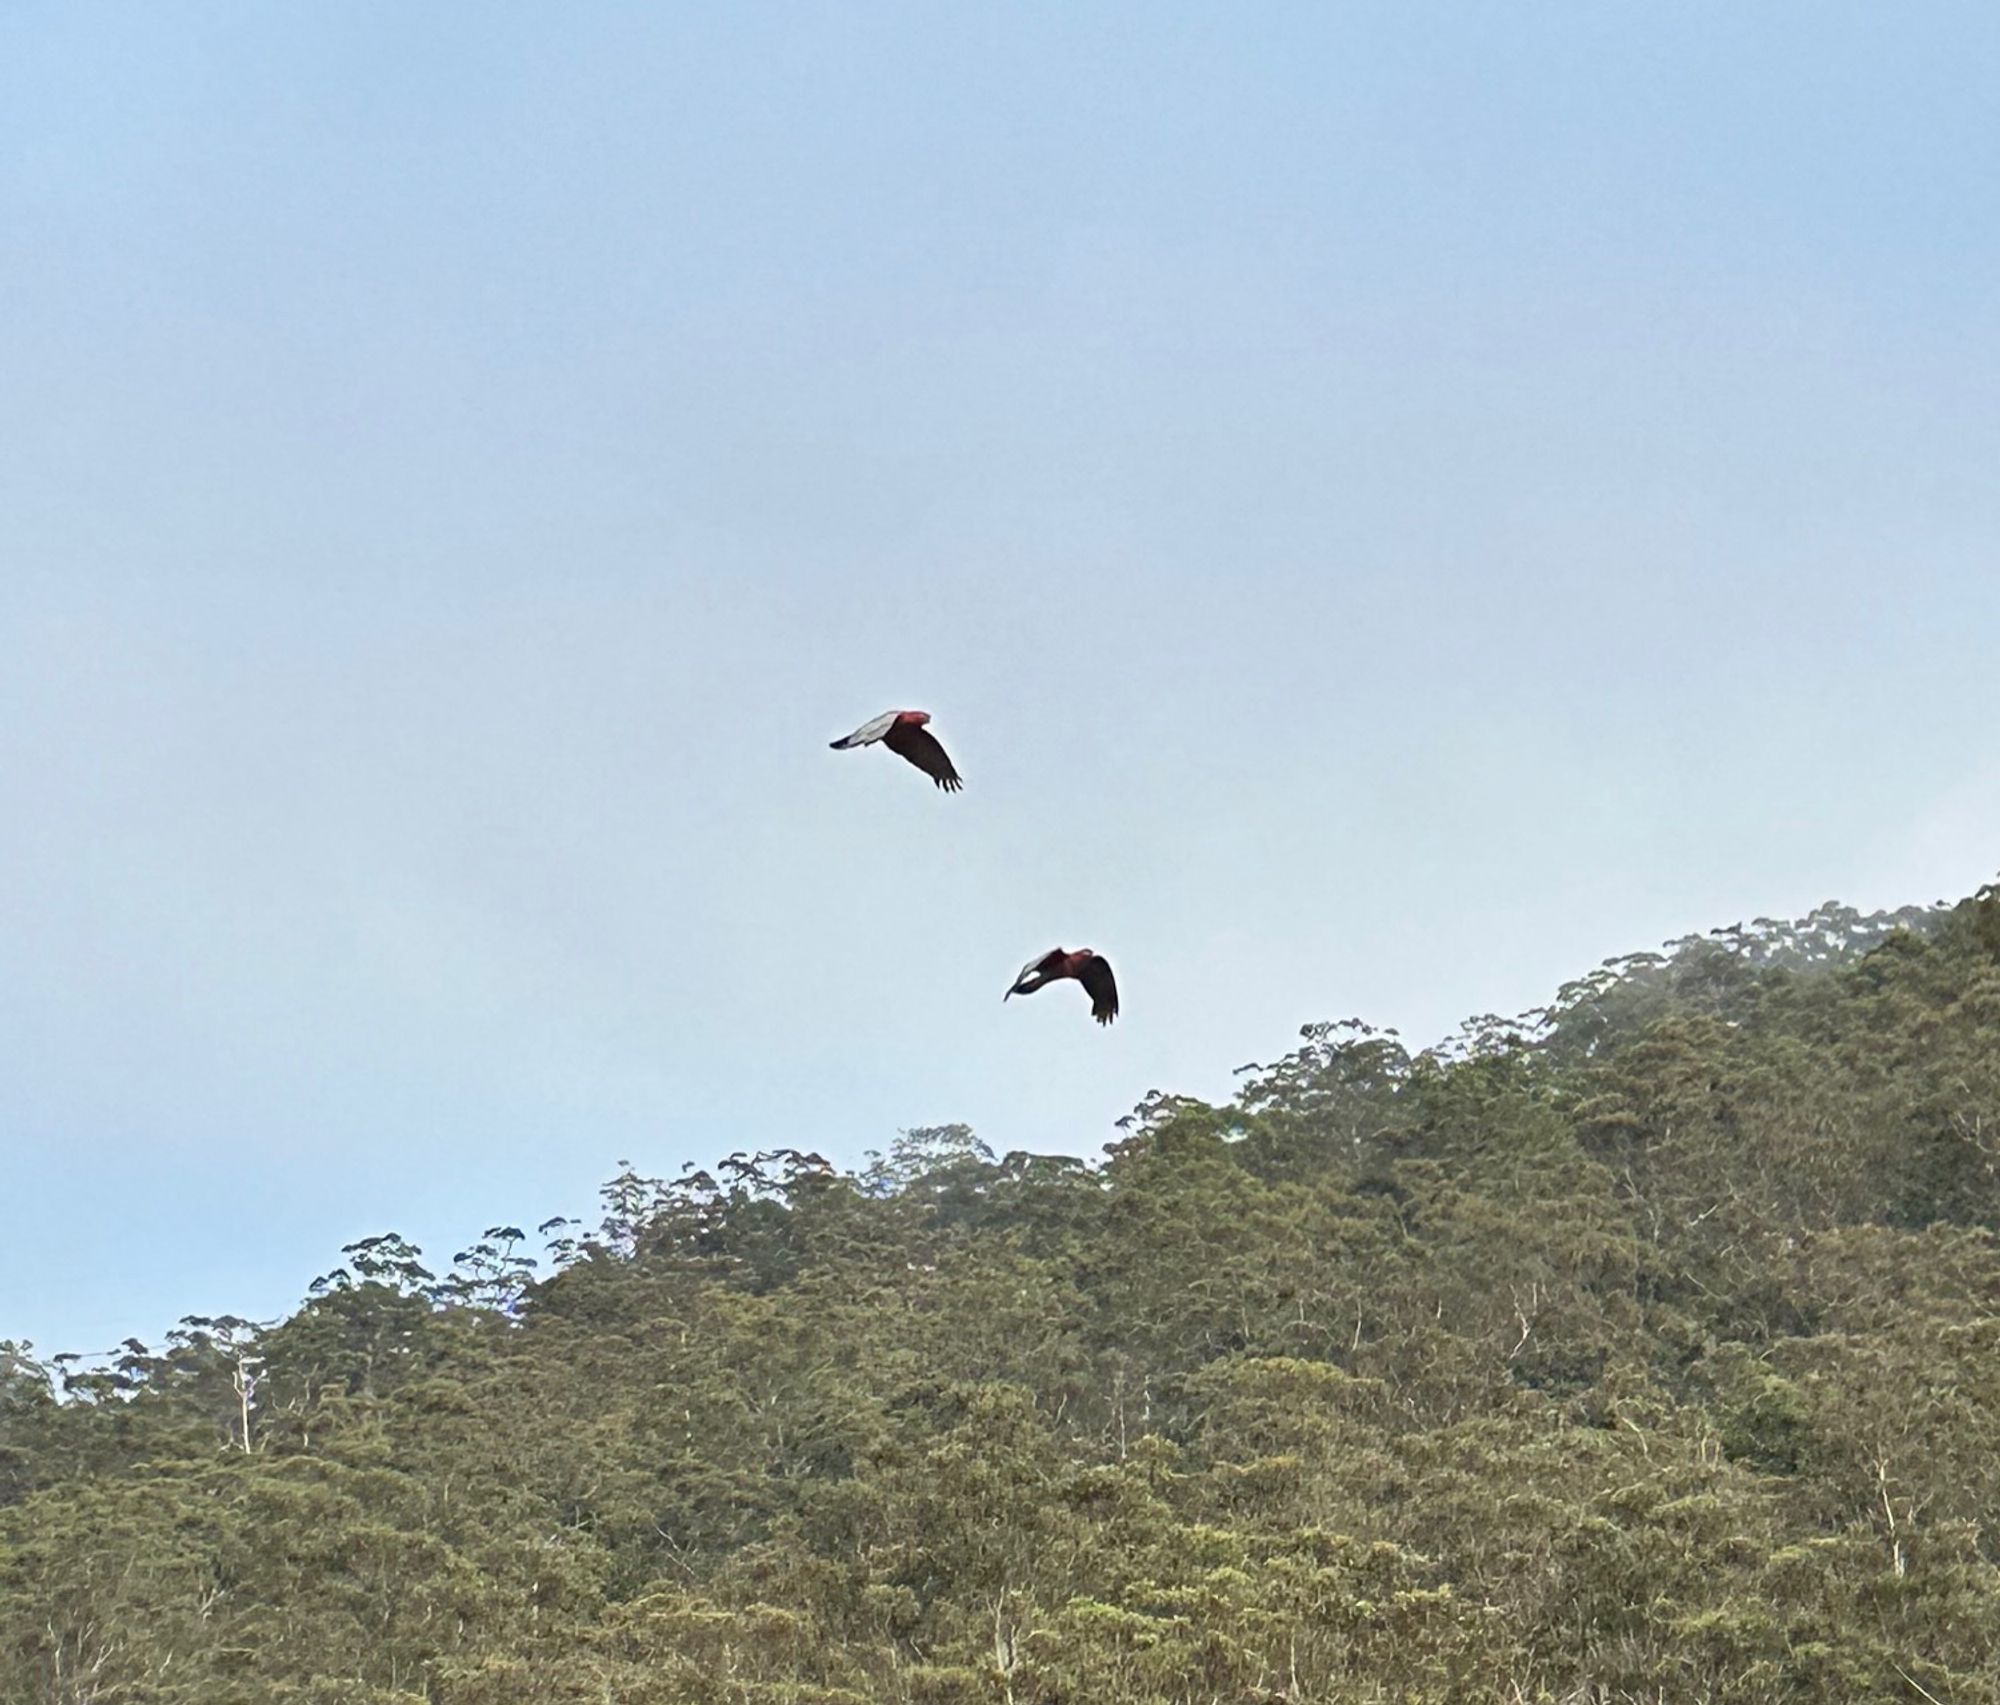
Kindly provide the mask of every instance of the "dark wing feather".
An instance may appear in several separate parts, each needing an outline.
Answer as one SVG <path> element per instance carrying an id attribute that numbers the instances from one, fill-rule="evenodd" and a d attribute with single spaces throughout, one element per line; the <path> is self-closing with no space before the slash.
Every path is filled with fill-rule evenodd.
<path id="1" fill-rule="evenodd" d="M 1093 1016 L 1101 1024 L 1109 1024 L 1117 1017 L 1119 1009 L 1118 993 L 1112 970 L 1107 960 L 1100 955 L 1093 955 L 1078 972 L 1078 977 L 1091 999 Z"/>
<path id="2" fill-rule="evenodd" d="M 899 722 L 884 737 L 884 743 L 892 750 L 932 777 L 940 788 L 951 792 L 962 788 L 962 780 L 938 740 L 920 725 Z"/>

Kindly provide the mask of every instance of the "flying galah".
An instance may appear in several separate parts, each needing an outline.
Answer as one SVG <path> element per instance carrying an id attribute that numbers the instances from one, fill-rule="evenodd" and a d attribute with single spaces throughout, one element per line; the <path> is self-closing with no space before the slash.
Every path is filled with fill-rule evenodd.
<path id="1" fill-rule="evenodd" d="M 830 742 L 832 749 L 841 750 L 880 742 L 933 778 L 938 787 L 950 792 L 961 789 L 963 782 L 940 743 L 924 726 L 930 720 L 929 713 L 917 710 L 888 711 L 844 737 Z"/>
<path id="2" fill-rule="evenodd" d="M 1119 1012 L 1118 994 L 1111 967 L 1106 959 L 1089 948 L 1069 952 L 1058 946 L 1026 965 L 1003 1000 L 1015 994 L 1030 995 L 1053 981 L 1070 978 L 1080 981 L 1091 999 L 1093 1015 L 1100 1025 L 1109 1025 Z"/>

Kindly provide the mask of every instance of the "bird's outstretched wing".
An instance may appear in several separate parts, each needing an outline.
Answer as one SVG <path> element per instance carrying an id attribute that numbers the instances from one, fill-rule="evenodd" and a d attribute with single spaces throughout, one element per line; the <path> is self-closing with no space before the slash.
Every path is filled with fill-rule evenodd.
<path id="1" fill-rule="evenodd" d="M 831 748 L 837 750 L 863 746 L 881 740 L 896 723 L 900 712 L 891 710 L 864 724 L 849 735 L 830 742 Z"/>
<path id="2" fill-rule="evenodd" d="M 1077 975 L 1091 999 L 1093 1016 L 1101 1025 L 1108 1025 L 1117 1017 L 1119 1010 L 1118 992 L 1111 967 L 1104 957 L 1095 954 L 1084 963 Z"/>
<path id="3" fill-rule="evenodd" d="M 962 780 L 942 746 L 923 726 L 914 723 L 894 722 L 883 737 L 888 747 L 933 778 L 937 786 L 947 791 L 962 789 Z"/>
<path id="4" fill-rule="evenodd" d="M 1049 974 L 1066 958 L 1065 949 L 1057 946 L 1024 965 L 1008 991 L 1009 996 L 1014 993 L 1029 994 L 1042 987 Z"/>

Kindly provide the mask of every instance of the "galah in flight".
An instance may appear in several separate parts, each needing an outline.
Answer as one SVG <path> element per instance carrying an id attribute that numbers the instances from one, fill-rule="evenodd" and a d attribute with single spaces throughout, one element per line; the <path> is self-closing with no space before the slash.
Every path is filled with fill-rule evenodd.
<path id="1" fill-rule="evenodd" d="M 938 740 L 924 728 L 930 719 L 928 712 L 916 710 L 888 711 L 844 737 L 830 742 L 832 749 L 841 750 L 880 742 L 931 777 L 939 788 L 953 792 L 963 787 L 962 780 Z"/>
<path id="2" fill-rule="evenodd" d="M 1069 952 L 1058 946 L 1026 965 L 1002 1001 L 1015 994 L 1028 995 L 1054 981 L 1070 977 L 1080 981 L 1091 999 L 1093 1015 L 1099 1024 L 1108 1025 L 1116 1018 L 1119 1009 L 1118 994 L 1111 967 L 1106 959 L 1089 948 Z"/>

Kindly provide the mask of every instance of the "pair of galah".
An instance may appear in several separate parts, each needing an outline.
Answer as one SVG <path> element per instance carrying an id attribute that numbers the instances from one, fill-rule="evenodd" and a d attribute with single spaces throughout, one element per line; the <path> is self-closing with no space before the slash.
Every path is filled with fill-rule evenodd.
<path id="1" fill-rule="evenodd" d="M 929 713 L 917 710 L 894 710 L 869 721 L 849 735 L 831 742 L 832 749 L 842 750 L 880 743 L 931 777 L 940 790 L 959 791 L 964 784 L 940 742 L 928 731 Z M 1091 999 L 1093 1016 L 1102 1026 L 1113 1022 L 1119 1011 L 1118 991 L 1109 961 L 1091 949 L 1067 950 L 1057 946 L 1024 966 L 1002 1001 L 1016 994 L 1030 995 L 1053 981 L 1076 979 Z"/>

